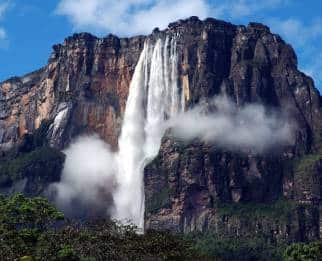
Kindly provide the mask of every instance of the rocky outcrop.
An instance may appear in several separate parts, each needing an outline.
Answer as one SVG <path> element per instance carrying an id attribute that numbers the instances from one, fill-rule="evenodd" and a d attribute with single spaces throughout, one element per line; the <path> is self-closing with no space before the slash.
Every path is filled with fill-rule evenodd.
<path id="1" fill-rule="evenodd" d="M 163 140 L 159 155 L 145 170 L 146 211 L 146 228 L 166 228 L 178 231 L 212 230 L 229 234 L 245 234 L 257 231 L 273 235 L 273 239 L 301 240 L 317 238 L 319 228 L 318 204 L 321 198 L 320 186 L 321 168 L 317 160 L 311 161 L 309 167 L 302 168 L 295 164 L 306 154 L 317 155 L 322 146 L 321 127 L 321 98 L 311 79 L 297 69 L 297 59 L 292 47 L 262 24 L 251 23 L 247 26 L 237 26 L 211 18 L 201 21 L 196 16 L 170 24 L 164 32 L 156 28 L 151 35 L 120 39 L 112 34 L 102 39 L 83 33 L 67 38 L 62 45 L 55 45 L 47 65 L 40 70 L 19 78 L 12 78 L 0 84 L 0 146 L 4 152 L 19 143 L 26 134 L 34 133 L 45 119 L 51 121 L 46 134 L 50 146 L 63 150 L 77 135 L 95 132 L 116 149 L 130 81 L 143 46 L 146 39 L 165 38 L 167 34 L 176 35 L 179 58 L 179 84 L 184 93 L 186 108 L 191 107 L 201 101 L 208 102 L 215 94 L 226 93 L 239 106 L 255 102 L 277 111 L 283 109 L 297 125 L 294 145 L 262 155 L 246 152 L 231 152 L 197 140 L 189 144 L 184 144 L 172 138 L 170 133 Z M 243 208 L 258 213 L 263 204 L 272 206 L 281 200 L 291 204 L 282 219 L 276 219 L 276 208 L 271 208 L 272 215 L 267 218 L 262 213 L 256 216 L 256 222 L 252 222 L 233 212 L 225 213 L 225 205 Z M 249 204 L 257 204 L 252 210 Z"/>
<path id="2" fill-rule="evenodd" d="M 10 148 L 20 140 L 24 134 L 33 132 L 39 127 L 42 120 L 47 119 L 53 120 L 48 136 L 52 145 L 57 148 L 63 148 L 70 143 L 71 139 L 80 134 L 96 132 L 110 144 L 116 147 L 121 123 L 130 81 L 143 45 L 144 37 L 139 37 L 128 39 L 120 39 L 111 35 L 103 39 L 97 38 L 89 34 L 83 33 L 67 38 L 62 45 L 54 45 L 54 50 L 46 66 L 40 70 L 20 78 L 12 78 L 0 84 L 0 105 L 1 109 L 0 126 L 0 144 L 3 149 Z"/>
<path id="3" fill-rule="evenodd" d="M 320 183 L 315 181 L 322 174 L 314 163 L 307 163 L 309 170 L 303 174 L 298 173 L 298 167 L 293 168 L 293 163 L 279 155 L 258 155 L 235 153 L 219 149 L 214 146 L 196 140 L 191 144 L 184 144 L 165 136 L 159 155 L 145 170 L 146 220 L 146 227 L 156 229 L 169 229 L 186 233 L 194 231 L 214 231 L 219 234 L 229 236 L 233 235 L 246 237 L 255 234 L 260 235 L 264 234 L 272 242 L 289 242 L 295 240 L 311 240 L 319 237 L 319 221 Z M 298 180 L 298 177 L 308 177 L 309 181 Z"/>
<path id="4" fill-rule="evenodd" d="M 5 151 L 2 151 L 0 159 L 0 193 L 5 194 L 11 194 L 19 192 L 25 194 L 26 196 L 45 195 L 49 185 L 55 182 L 59 182 L 65 158 L 64 154 L 56 149 L 49 146 L 46 136 L 51 122 L 43 121 L 39 128 L 32 134 L 28 134 L 24 135 L 21 141 L 10 149 Z"/>
<path id="5" fill-rule="evenodd" d="M 303 171 L 299 171 L 295 162 L 305 154 L 312 153 L 316 156 L 320 147 L 321 111 L 321 100 L 312 80 L 297 69 L 297 59 L 293 49 L 278 36 L 271 33 L 268 27 L 260 24 L 252 23 L 247 26 L 236 26 L 211 20 L 201 22 L 193 18 L 183 23 L 177 23 L 172 26 L 180 32 L 181 68 L 183 90 L 187 92 L 186 101 L 191 106 L 201 100 L 208 100 L 221 92 L 228 94 L 239 106 L 253 102 L 262 104 L 275 110 L 284 109 L 297 125 L 295 144 L 279 151 L 269 151 L 265 156 L 244 152 L 235 153 L 218 148 L 213 144 L 196 141 L 190 144 L 181 144 L 170 136 L 164 138 L 158 157 L 145 169 L 146 213 L 146 227 L 169 229 L 186 232 L 208 230 L 226 234 L 245 235 L 249 232 L 253 233 L 271 235 L 270 240 L 279 241 L 281 237 L 285 240 L 313 239 L 319 236 L 318 221 L 318 207 L 321 197 L 319 181 L 322 172 L 315 163 Z M 266 216 L 250 221 L 246 215 L 242 216 L 232 212 L 227 215 L 221 215 L 222 203 L 235 207 L 247 208 L 249 212 L 257 212 L 257 206 L 251 207 L 255 204 L 274 205 L 279 200 L 296 202 L 297 206 L 288 212 L 286 219 Z M 303 182 L 303 175 L 310 176 Z M 276 212 L 273 207 L 270 212 Z"/>

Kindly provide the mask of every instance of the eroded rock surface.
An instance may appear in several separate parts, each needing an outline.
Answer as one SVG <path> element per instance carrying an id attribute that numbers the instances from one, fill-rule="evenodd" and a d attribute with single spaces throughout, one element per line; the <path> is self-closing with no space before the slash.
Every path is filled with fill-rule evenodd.
<path id="1" fill-rule="evenodd" d="M 0 84 L 0 146 L 4 152 L 21 141 L 25 134 L 34 133 L 45 119 L 51 122 L 46 134 L 50 145 L 58 149 L 64 149 L 76 136 L 95 132 L 116 150 L 131 77 L 146 39 L 163 38 L 170 32 L 176 34 L 179 58 L 179 84 L 184 93 L 187 109 L 201 101 L 206 102 L 219 93 L 227 93 L 238 106 L 256 102 L 278 111 L 283 109 L 297 125 L 295 143 L 280 150 L 260 155 L 222 150 L 213 145 L 196 140 L 189 144 L 184 144 L 168 136 L 164 137 L 159 155 L 145 170 L 146 211 L 146 228 L 163 228 L 186 232 L 198 230 L 203 231 L 208 230 L 235 235 L 258 232 L 269 234 L 273 240 L 299 240 L 312 239 L 319 236 L 319 213 L 318 208 L 321 198 L 321 167 L 319 151 L 321 147 L 321 97 L 314 85 L 313 80 L 298 70 L 296 54 L 293 49 L 278 36 L 270 32 L 269 28 L 261 24 L 251 23 L 247 26 L 237 26 L 213 19 L 199 20 L 196 16 L 170 24 L 164 32 L 155 29 L 151 35 L 123 39 L 112 35 L 100 38 L 84 33 L 67 38 L 63 44 L 55 45 L 47 65 L 40 70 L 19 78 L 12 78 Z M 284 200 L 282 219 L 277 218 L 275 204 Z M 256 212 L 255 220 L 250 220 L 247 215 L 238 215 L 246 212 Z M 273 207 L 267 212 L 261 212 L 263 204 Z M 238 212 L 232 211 L 230 207 L 242 209 Z M 255 204 L 254 209 L 248 204 Z"/>

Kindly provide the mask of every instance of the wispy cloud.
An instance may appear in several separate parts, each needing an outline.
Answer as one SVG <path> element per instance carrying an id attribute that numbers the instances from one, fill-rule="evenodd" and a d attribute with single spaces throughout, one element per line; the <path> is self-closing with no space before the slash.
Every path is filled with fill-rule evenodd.
<path id="1" fill-rule="evenodd" d="M 304 72 L 312 77 L 315 81 L 318 86 L 321 86 L 322 82 L 322 51 L 320 46 L 320 40 L 319 40 L 322 36 L 322 21 L 317 19 L 310 21 L 306 21 L 304 22 L 298 19 L 293 18 L 283 19 L 274 18 L 272 19 L 268 19 L 267 22 L 270 26 L 272 31 L 281 34 L 285 40 L 291 44 L 296 50 L 299 57 L 300 67 Z"/>
<path id="2" fill-rule="evenodd" d="M 315 81 L 317 85 L 317 87 L 321 87 L 322 85 L 322 53 L 320 49 L 319 51 L 312 56 L 311 61 L 304 66 L 303 69 L 304 72 L 312 77 Z"/>
<path id="3" fill-rule="evenodd" d="M 4 14 L 7 9 L 9 5 L 9 1 L 4 1 L 6 2 L 0 2 L 0 19 L 2 19 Z"/>
<path id="4" fill-rule="evenodd" d="M 213 6 L 215 10 L 218 18 L 219 17 L 237 19 L 252 15 L 252 14 L 277 8 L 283 5 L 288 3 L 288 0 L 228 0 L 226 1 L 214 1 Z"/>
<path id="5" fill-rule="evenodd" d="M 0 27 L 0 40 L 7 38 L 6 37 L 6 30 L 5 32 L 4 28 Z"/>
<path id="6" fill-rule="evenodd" d="M 2 20 L 7 9 L 8 9 L 9 5 L 9 1 L 3 1 L 5 2 L 0 2 L 0 20 Z M 5 40 L 7 38 L 7 34 L 5 30 L 1 25 L 0 28 L 0 41 Z M 1 48 L 1 44 L 0 46 Z"/>
<path id="7" fill-rule="evenodd" d="M 116 33 L 119 35 L 124 35 L 145 34 L 151 32 L 156 27 L 165 28 L 169 23 L 181 18 L 185 18 L 194 15 L 204 18 L 209 15 L 209 6 L 205 0 L 126 0 L 122 1 L 116 0 L 61 0 L 56 10 L 57 14 L 64 15 L 70 19 L 75 28 L 83 30 L 91 29 L 98 30 L 105 33 L 107 32 Z"/>
<path id="8" fill-rule="evenodd" d="M 273 18 L 275 19 L 269 19 L 268 22 L 272 30 L 277 32 L 281 34 L 285 39 L 295 45 L 300 46 L 304 46 L 308 44 L 312 41 L 322 36 L 322 25 L 321 21 L 314 21 L 306 24 L 301 21 L 297 19 L 291 18 L 285 20 L 281 19 Z"/>

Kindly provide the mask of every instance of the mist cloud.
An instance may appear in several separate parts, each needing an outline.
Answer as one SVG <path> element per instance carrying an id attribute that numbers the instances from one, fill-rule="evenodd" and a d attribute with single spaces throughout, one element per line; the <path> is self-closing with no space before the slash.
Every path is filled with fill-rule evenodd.
<path id="1" fill-rule="evenodd" d="M 175 137 L 188 141 L 195 138 L 199 138 L 204 141 L 213 143 L 227 149 L 236 150 L 241 150 L 245 149 L 260 153 L 277 146 L 291 145 L 294 141 L 294 131 L 295 127 L 294 123 L 290 121 L 285 113 L 277 112 L 268 112 L 263 105 L 257 104 L 249 104 L 239 109 L 229 98 L 222 96 L 218 96 L 208 104 L 201 104 L 186 112 L 172 119 L 167 123 L 167 127 L 171 128 Z"/>
<path id="2" fill-rule="evenodd" d="M 4 15 L 7 10 L 9 6 L 9 1 L 5 1 L 1 3 L 0 4 L 0 22 L 3 19 Z M 1 26 L 0 27 L 0 41 L 3 40 L 5 40 L 7 38 L 7 34 L 5 28 Z"/>
<path id="3" fill-rule="evenodd" d="M 0 28 L 0 40 L 7 38 L 6 37 L 6 32 L 1 26 Z"/>
<path id="4" fill-rule="evenodd" d="M 103 211 L 106 216 L 107 212 L 106 205 L 112 205 L 112 194 L 116 185 L 115 182 L 115 175 L 116 171 L 115 166 L 116 163 L 115 156 L 111 151 L 109 146 L 97 136 L 85 136 L 80 137 L 65 150 L 66 158 L 61 180 L 60 182 L 52 185 L 50 189 L 56 193 L 55 203 L 66 212 L 74 215 L 83 208 L 88 210 L 88 206 L 93 207 L 92 211 L 96 214 Z"/>

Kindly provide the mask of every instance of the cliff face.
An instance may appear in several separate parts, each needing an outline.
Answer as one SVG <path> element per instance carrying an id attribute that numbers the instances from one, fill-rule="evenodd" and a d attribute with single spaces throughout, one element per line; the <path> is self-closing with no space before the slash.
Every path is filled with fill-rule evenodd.
<path id="1" fill-rule="evenodd" d="M 184 92 L 186 105 L 190 107 L 202 100 L 209 100 L 215 95 L 223 92 L 229 95 L 238 106 L 254 102 L 276 109 L 283 108 L 297 124 L 296 141 L 294 145 L 277 152 L 260 155 L 227 151 L 197 140 L 189 144 L 180 143 L 169 135 L 164 137 L 159 155 L 145 170 L 146 228 L 168 228 L 179 231 L 210 230 L 230 234 L 250 234 L 254 232 L 270 234 L 274 240 L 285 239 L 309 239 L 319 237 L 319 219 L 318 206 L 321 196 L 320 180 L 321 176 L 320 157 L 317 153 L 321 147 L 321 100 L 312 80 L 297 69 L 297 58 L 292 48 L 277 35 L 272 34 L 266 26 L 254 23 L 244 26 L 237 26 L 213 19 L 203 21 L 193 18 L 173 23 L 164 31 L 155 30 L 150 36 L 121 39 L 114 36 L 98 38 L 88 34 L 78 34 L 66 39 L 62 45 L 56 45 L 47 65 L 40 70 L 20 78 L 13 78 L 0 84 L 0 145 L 3 151 L 20 142 L 25 133 L 34 133 L 44 119 L 52 121 L 46 134 L 50 145 L 63 150 L 77 134 L 96 133 L 116 149 L 130 81 L 145 40 L 149 38 L 165 37 L 169 31 L 176 32 L 179 58 L 179 83 Z M 276 204 L 282 200 L 284 212 L 279 220 L 277 210 L 282 207 Z M 250 220 L 247 215 L 239 215 L 246 212 L 257 213 L 254 220 Z M 261 209 L 264 203 L 271 208 L 271 216 Z M 237 214 L 235 207 L 241 210 Z M 296 205 L 303 202 L 307 205 Z M 255 204 L 252 209 L 249 204 Z"/>
<path id="2" fill-rule="evenodd" d="M 40 126 L 42 119 L 52 119 L 53 123 L 48 133 L 51 145 L 60 149 L 68 145 L 73 137 L 85 133 L 97 133 L 112 146 L 116 146 L 130 81 L 143 45 L 144 37 L 139 37 L 128 39 L 122 39 L 112 36 L 103 39 L 99 39 L 89 34 L 83 33 L 66 39 L 62 45 L 54 45 L 54 50 L 46 66 L 40 70 L 20 78 L 13 78 L 1 84 L 1 97 L 0 142 L 3 149 L 7 148 L 19 141 L 24 134 L 31 133 Z"/>
<path id="3" fill-rule="evenodd" d="M 296 140 L 295 144 L 280 151 L 269 152 L 265 155 L 258 155 L 250 153 L 235 153 L 217 148 L 216 145 L 204 143 L 197 140 L 190 144 L 183 144 L 169 136 L 164 138 L 158 157 L 145 169 L 146 227 L 170 229 L 187 232 L 198 230 L 202 231 L 211 230 L 221 234 L 246 236 L 250 234 L 265 234 L 273 241 L 298 239 L 305 240 L 319 237 L 319 211 L 317 207 L 321 197 L 319 162 L 320 156 L 313 156 L 312 162 L 304 158 L 298 162 L 297 158 L 308 153 L 316 153 L 320 146 L 321 112 L 320 96 L 311 80 L 297 69 L 297 59 L 293 49 L 278 36 L 271 33 L 267 27 L 260 24 L 250 24 L 246 27 L 237 27 L 211 20 L 200 22 L 192 19 L 183 24 L 176 24 L 174 29 L 179 31 L 182 39 L 180 50 L 182 52 L 181 69 L 183 89 L 188 91 L 186 96 L 188 104 L 192 105 L 203 99 L 207 100 L 214 95 L 223 92 L 227 94 L 240 106 L 249 103 L 256 102 L 275 109 L 283 108 L 287 110 L 289 115 L 297 124 Z M 271 216 L 263 210 L 262 206 L 271 206 Z M 293 201 L 308 204 L 308 206 L 292 205 Z M 288 209 L 282 215 L 277 214 L 279 208 Z M 274 207 L 282 199 L 284 206 Z M 257 213 L 251 219 L 248 213 Z M 228 207 L 230 211 L 224 211 Z"/>

